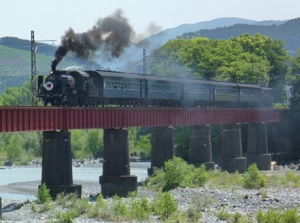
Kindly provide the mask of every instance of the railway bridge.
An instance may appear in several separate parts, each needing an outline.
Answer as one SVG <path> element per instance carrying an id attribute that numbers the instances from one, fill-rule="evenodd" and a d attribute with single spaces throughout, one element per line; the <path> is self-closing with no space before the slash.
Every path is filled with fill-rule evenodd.
<path id="1" fill-rule="evenodd" d="M 249 164 L 256 163 L 259 169 L 266 170 L 270 169 L 271 155 L 268 151 L 266 124 L 280 122 L 284 119 L 284 110 L 262 108 L 258 109 L 238 109 L 230 108 L 226 109 L 216 108 L 127 108 L 113 107 L 107 108 L 89 107 L 0 107 L 0 132 L 37 131 L 43 131 L 43 148 L 42 177 L 41 182 L 46 184 L 52 196 L 62 192 L 68 193 L 75 192 L 81 195 L 81 185 L 73 185 L 70 129 L 83 129 L 100 128 L 104 129 L 104 153 L 103 172 L 99 179 L 103 196 L 111 196 L 115 195 L 126 196 L 128 192 L 137 190 L 137 177 L 130 174 L 130 167 L 127 128 L 132 127 L 152 127 L 151 146 L 152 144 L 150 175 L 154 167 L 162 167 L 165 161 L 175 156 L 173 126 L 190 126 L 191 130 L 189 146 L 189 162 L 197 166 L 203 164 L 210 168 L 214 168 L 215 164 L 212 157 L 211 138 L 211 125 L 223 125 L 222 136 L 221 161 L 222 169 L 231 172 L 235 171 L 244 172 Z M 247 156 L 243 158 L 241 136 L 241 124 L 248 124 Z"/>

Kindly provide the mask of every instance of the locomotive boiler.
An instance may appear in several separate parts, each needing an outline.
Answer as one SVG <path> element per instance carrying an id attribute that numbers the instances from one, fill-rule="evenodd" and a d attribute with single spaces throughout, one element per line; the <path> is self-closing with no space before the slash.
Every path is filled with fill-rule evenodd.
<path id="1" fill-rule="evenodd" d="M 221 107 L 269 107 L 272 103 L 272 89 L 253 84 L 245 84 L 202 80 L 198 79 L 189 79 L 185 78 L 147 75 L 99 70 L 75 71 L 57 70 L 53 69 L 50 74 L 43 81 L 43 76 L 38 76 L 38 97 L 41 98 L 45 105 L 49 104 L 53 106 L 132 106 L 153 106 L 176 107 L 196 107 L 200 106 Z"/>

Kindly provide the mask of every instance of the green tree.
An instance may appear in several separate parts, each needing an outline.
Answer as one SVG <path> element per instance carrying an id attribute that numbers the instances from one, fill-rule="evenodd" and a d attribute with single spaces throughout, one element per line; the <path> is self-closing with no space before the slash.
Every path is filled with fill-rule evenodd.
<path id="1" fill-rule="evenodd" d="M 292 151 L 295 157 L 299 157 L 299 145 L 300 141 L 299 134 L 298 134 L 300 130 L 300 116 L 299 118 L 300 110 L 300 49 L 298 52 L 298 56 L 294 58 L 291 59 L 291 74 L 292 76 L 291 93 L 289 109 L 287 116 L 287 123 L 289 128 L 289 134 L 292 144 Z"/>
<path id="2" fill-rule="evenodd" d="M 273 40 L 269 37 L 258 34 L 252 36 L 249 34 L 244 34 L 239 37 L 235 37 L 228 40 L 210 40 L 205 38 L 199 37 L 190 40 L 180 39 L 171 40 L 154 52 L 152 56 L 154 58 L 151 64 L 151 73 L 154 74 L 173 76 L 192 76 L 209 80 L 215 80 L 248 83 L 254 83 L 272 87 L 275 91 L 275 102 L 283 102 L 285 98 L 285 93 L 284 89 L 285 81 L 288 70 L 288 63 L 289 57 L 284 47 L 284 41 Z"/>
<path id="3" fill-rule="evenodd" d="M 21 88 L 19 87 L 8 87 L 5 91 L 0 97 L 0 105 L 7 106 L 18 106 L 31 105 L 31 90 L 30 83 L 29 81 L 25 81 Z"/>
<path id="4" fill-rule="evenodd" d="M 129 147 L 130 153 L 136 153 L 142 159 L 149 159 L 151 155 L 151 142 L 150 144 L 151 135 L 148 130 L 149 129 L 143 128 L 129 128 L 128 133 Z"/>
<path id="5" fill-rule="evenodd" d="M 186 44 L 188 40 L 179 39 L 175 39 L 177 40 L 171 40 L 167 42 L 167 43 L 157 50 L 153 52 L 151 56 L 152 61 L 151 59 L 150 73 L 153 74 L 157 75 L 178 76 L 188 76 L 191 72 L 189 67 L 185 65 L 180 54 L 181 51 Z"/>
<path id="6" fill-rule="evenodd" d="M 85 130 L 72 130 L 71 133 L 71 147 L 73 155 L 76 158 L 83 158 L 86 156 L 84 148 L 85 146 L 87 135 L 87 131 Z"/>
<path id="7" fill-rule="evenodd" d="M 265 85 L 269 84 L 269 78 L 268 73 L 270 69 L 270 66 L 268 61 L 248 52 L 244 52 L 236 56 L 236 60 L 230 61 L 227 66 L 223 66 L 219 68 L 220 75 L 217 78 L 217 80 L 233 82 L 244 83 L 259 83 Z"/>
<path id="8" fill-rule="evenodd" d="M 299 150 L 300 140 L 299 136 L 300 128 L 300 116 L 299 118 L 300 110 L 300 76 L 296 76 L 296 79 L 293 84 L 291 90 L 290 107 L 289 105 L 288 118 L 289 132 L 290 138 L 292 142 L 292 149 L 295 156 L 299 157 Z"/>
<path id="9" fill-rule="evenodd" d="M 214 44 L 208 39 L 199 37 L 188 41 L 187 40 L 185 45 L 184 45 L 179 53 L 182 59 L 184 65 L 191 70 L 193 76 L 210 80 L 214 78 L 216 73 L 216 66 L 218 63 L 217 59 L 213 58 L 213 52 L 211 51 L 212 47 L 211 44 Z M 176 72 L 172 75 L 176 76 Z"/>
<path id="10" fill-rule="evenodd" d="M 295 57 L 290 59 L 292 60 L 290 60 L 291 62 L 291 73 L 293 76 L 300 75 L 300 49 L 296 52 L 299 54 Z"/>
<path id="11" fill-rule="evenodd" d="M 180 127 L 176 127 L 174 132 L 175 136 L 176 151 L 175 152 L 176 156 L 180 157 L 187 161 L 189 161 L 189 145 L 190 127 L 188 126 L 182 126 Z"/>
<path id="12" fill-rule="evenodd" d="M 14 133 L 10 138 L 6 147 L 7 158 L 9 162 L 14 162 L 19 159 L 22 155 L 23 150 L 22 148 L 23 142 L 21 137 L 18 133 Z"/>
<path id="13" fill-rule="evenodd" d="M 274 95 L 275 102 L 282 102 L 286 99 L 286 95 L 284 90 L 285 80 L 288 71 L 288 67 L 287 63 L 289 59 L 288 53 L 284 48 L 285 42 L 278 40 L 273 40 L 266 36 L 259 34 L 252 36 L 249 34 L 243 34 L 238 38 L 233 38 L 233 40 L 239 42 L 242 46 L 245 51 L 249 52 L 269 61 L 270 65 L 270 69 L 268 73 L 270 81 L 268 86 L 273 87 L 275 96 Z"/>
<path id="14" fill-rule="evenodd" d="M 104 151 L 103 142 L 103 130 L 93 129 L 94 130 L 89 130 L 87 131 L 86 148 L 87 154 L 90 154 L 95 158 L 103 157 L 103 149 Z"/>

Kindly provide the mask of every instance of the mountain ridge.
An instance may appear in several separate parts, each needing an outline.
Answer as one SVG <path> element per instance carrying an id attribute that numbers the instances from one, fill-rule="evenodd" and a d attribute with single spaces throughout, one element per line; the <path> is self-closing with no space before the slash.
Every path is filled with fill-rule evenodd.
<path id="1" fill-rule="evenodd" d="M 290 20 L 285 21 L 287 22 L 274 24 L 268 26 L 264 25 L 261 25 L 261 23 L 249 25 L 250 24 L 235 24 L 229 27 L 220 27 L 213 29 L 204 29 L 194 32 L 186 33 L 179 37 L 180 38 L 190 39 L 198 36 L 205 37 L 211 39 L 228 39 L 233 37 L 237 37 L 244 33 L 249 33 L 250 35 L 254 35 L 258 33 L 268 36 L 273 39 L 282 40 L 286 43 L 286 49 L 291 52 L 291 54 L 299 48 L 300 48 L 300 18 L 297 18 Z"/>

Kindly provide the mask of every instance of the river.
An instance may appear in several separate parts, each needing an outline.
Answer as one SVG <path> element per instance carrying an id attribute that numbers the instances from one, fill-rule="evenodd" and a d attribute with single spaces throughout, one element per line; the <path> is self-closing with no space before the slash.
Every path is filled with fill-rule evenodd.
<path id="1" fill-rule="evenodd" d="M 18 183 L 22 184 L 23 182 L 41 181 L 41 171 L 42 171 L 41 167 L 14 167 L 10 168 L 0 169 L 0 197 L 8 199 L 29 199 L 31 200 L 37 198 L 31 195 L 25 194 L 7 193 L 1 190 L 1 186 L 3 186 Z M 78 167 L 73 167 L 73 181 L 98 181 L 99 183 L 99 178 L 102 174 L 102 165 L 100 164 L 94 167 L 84 167 L 86 166 Z M 130 167 L 131 175 L 137 176 L 139 183 L 147 178 L 147 169 L 151 166 L 150 162 L 131 162 Z"/>

